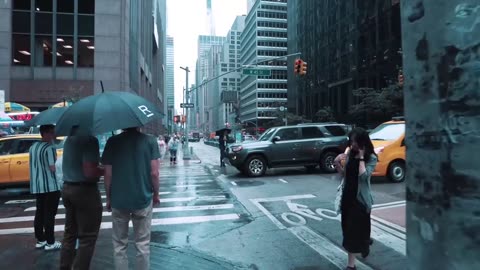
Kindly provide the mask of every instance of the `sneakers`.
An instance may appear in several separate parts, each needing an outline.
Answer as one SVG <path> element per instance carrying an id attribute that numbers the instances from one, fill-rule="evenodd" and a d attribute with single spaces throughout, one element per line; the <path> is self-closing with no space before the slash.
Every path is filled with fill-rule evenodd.
<path id="1" fill-rule="evenodd" d="M 53 244 L 46 244 L 44 248 L 46 251 L 55 250 L 61 249 L 62 246 L 60 242 L 59 241 L 55 241 Z"/>
<path id="2" fill-rule="evenodd" d="M 47 242 L 45 241 L 37 241 L 35 245 L 35 248 L 39 249 L 40 248 L 44 248 L 47 244 Z"/>

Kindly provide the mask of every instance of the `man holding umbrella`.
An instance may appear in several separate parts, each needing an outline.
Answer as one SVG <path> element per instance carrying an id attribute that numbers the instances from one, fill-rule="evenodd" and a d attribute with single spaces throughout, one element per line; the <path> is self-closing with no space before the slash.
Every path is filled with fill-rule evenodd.
<path id="1" fill-rule="evenodd" d="M 226 128 L 224 128 L 216 131 L 216 135 L 219 136 L 219 140 L 220 158 L 220 165 L 221 167 L 225 167 L 224 159 L 226 156 L 226 146 L 228 142 L 228 136 L 231 131 L 230 129 Z"/>

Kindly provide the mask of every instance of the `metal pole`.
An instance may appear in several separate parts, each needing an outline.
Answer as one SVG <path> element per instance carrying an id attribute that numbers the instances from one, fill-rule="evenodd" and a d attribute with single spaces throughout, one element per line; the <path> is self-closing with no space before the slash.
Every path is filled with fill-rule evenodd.
<path id="1" fill-rule="evenodd" d="M 189 121 L 188 112 L 189 108 L 184 108 L 185 114 L 185 124 L 184 122 L 185 127 L 184 131 L 185 135 L 185 143 L 183 159 L 186 160 L 190 160 L 191 158 L 189 144 L 188 136 L 189 134 L 189 127 L 188 123 Z M 188 81 L 189 73 L 190 71 L 188 67 L 182 68 L 184 67 L 179 67 L 184 70 L 185 70 L 186 74 L 186 85 L 185 89 L 184 96 L 185 103 L 188 103 L 188 97 L 189 93 L 188 88 Z"/>

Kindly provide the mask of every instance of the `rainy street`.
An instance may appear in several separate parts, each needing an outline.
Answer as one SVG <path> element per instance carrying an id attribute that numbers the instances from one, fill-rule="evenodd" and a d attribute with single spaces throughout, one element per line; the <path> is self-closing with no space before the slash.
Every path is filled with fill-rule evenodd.
<path id="1" fill-rule="evenodd" d="M 247 178 L 231 167 L 222 168 L 218 166 L 219 156 L 217 148 L 200 143 L 191 143 L 195 154 L 193 158 L 185 161 L 180 158 L 176 166 L 163 161 L 160 171 L 160 205 L 153 209 L 151 256 L 152 269 L 235 269 L 338 269 L 346 255 L 341 247 L 341 232 L 339 218 L 333 214 L 333 202 L 338 181 L 337 175 L 327 175 L 316 172 L 307 173 L 303 168 L 277 169 L 260 178 Z M 35 201 L 24 186 L 0 190 L 0 249 L 5 250 L 0 257 L 7 269 L 29 269 L 34 264 L 39 269 L 52 269 L 58 265 L 59 253 L 34 250 L 33 220 L 35 211 Z M 357 265 L 358 269 L 404 269 L 405 258 L 405 215 L 404 184 L 392 184 L 381 179 L 373 184 L 375 203 L 372 218 L 372 255 Z M 93 259 L 92 269 L 112 269 L 111 221 L 110 212 L 104 211 L 100 234 Z M 64 221 L 64 209 L 61 202 L 56 219 L 56 237 L 61 240 Z M 129 254 L 134 255 L 134 243 L 130 241 Z"/>

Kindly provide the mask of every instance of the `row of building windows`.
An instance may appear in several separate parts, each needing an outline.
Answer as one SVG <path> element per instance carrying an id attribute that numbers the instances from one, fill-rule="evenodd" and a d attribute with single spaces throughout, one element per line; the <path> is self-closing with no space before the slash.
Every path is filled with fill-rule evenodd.
<path id="1" fill-rule="evenodd" d="M 275 111 L 259 111 L 258 113 L 258 117 L 277 117 L 278 115 L 279 114 Z"/>
<path id="2" fill-rule="evenodd" d="M 257 97 L 260 98 L 271 98 L 286 99 L 287 97 L 287 93 L 257 93 Z"/>
<path id="3" fill-rule="evenodd" d="M 258 83 L 258 88 L 271 89 L 287 89 L 287 84 L 285 83 Z"/>
<path id="4" fill-rule="evenodd" d="M 257 107 L 262 108 L 277 108 L 279 107 L 279 103 L 277 102 L 258 102 L 258 103 Z"/>
<path id="5" fill-rule="evenodd" d="M 45 12 L 52 12 L 54 7 L 53 6 L 53 0 L 35 0 L 32 7 L 32 0 L 13 0 L 13 10 L 26 10 L 28 11 L 33 10 Z M 78 14 L 95 14 L 95 0 L 80 0 L 81 4 L 78 7 Z M 57 0 L 57 5 L 56 10 L 60 13 L 74 13 L 75 8 L 73 0 Z"/>
<path id="6" fill-rule="evenodd" d="M 258 50 L 257 53 L 258 56 L 282 56 L 286 55 L 287 52 L 286 51 L 282 51 L 266 50 Z"/>
<path id="7" fill-rule="evenodd" d="M 262 10 L 263 9 L 274 10 L 287 11 L 287 7 L 285 6 L 281 6 L 269 5 L 263 4 L 265 5 L 261 5 Z"/>
<path id="8" fill-rule="evenodd" d="M 283 3 L 287 3 L 287 0 L 261 0 L 264 2 L 274 2 L 278 3 L 279 2 Z"/>
<path id="9" fill-rule="evenodd" d="M 281 47 L 286 48 L 287 46 L 287 42 L 277 41 L 258 41 L 257 44 L 259 46 L 277 47 Z"/>
<path id="10" fill-rule="evenodd" d="M 257 24 L 258 27 L 264 27 L 277 28 L 281 28 L 286 29 L 287 27 L 287 23 L 280 22 L 262 21 L 258 21 Z"/>
<path id="11" fill-rule="evenodd" d="M 74 35 L 74 21 L 76 16 L 73 14 L 65 14 L 35 11 L 34 14 L 34 24 L 35 28 L 34 30 L 36 34 L 51 35 L 55 32 L 59 35 Z M 12 32 L 17 33 L 22 33 L 26 34 L 34 31 L 31 28 L 31 11 L 14 11 L 12 15 Z M 85 36 L 94 36 L 94 15 L 77 15 L 78 23 L 78 34 Z M 55 16 L 57 28 L 53 30 L 53 19 Z"/>
<path id="12" fill-rule="evenodd" d="M 283 32 L 269 31 L 258 31 L 257 36 L 273 37 L 282 38 L 287 38 L 287 32 Z"/>
<path id="13" fill-rule="evenodd" d="M 265 18 L 272 18 L 283 19 L 287 19 L 287 14 L 285 13 L 272 12 L 264 11 L 258 11 L 257 14 L 258 17 Z"/>

